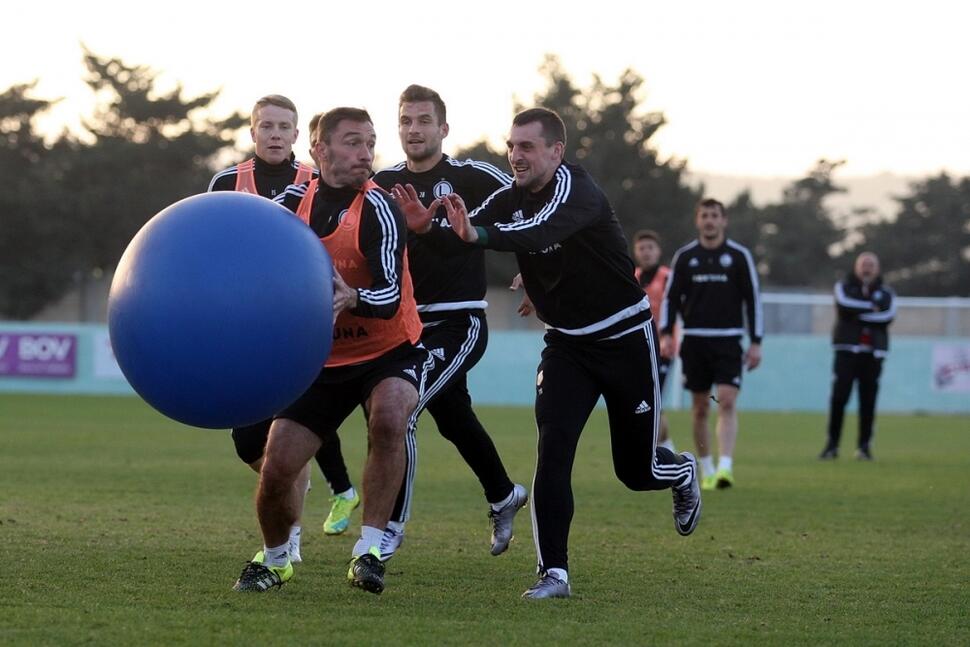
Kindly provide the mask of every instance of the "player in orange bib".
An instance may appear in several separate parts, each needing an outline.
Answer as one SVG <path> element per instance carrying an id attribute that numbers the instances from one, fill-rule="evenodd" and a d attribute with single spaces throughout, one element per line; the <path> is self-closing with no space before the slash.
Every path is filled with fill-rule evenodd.
<path id="1" fill-rule="evenodd" d="M 348 578 L 352 585 L 377 594 L 384 589 L 384 571 L 379 546 L 405 474 L 407 433 L 418 410 L 430 355 L 416 344 L 422 331 L 413 296 L 405 253 L 406 233 L 404 218 L 393 201 L 370 181 L 376 135 L 368 112 L 354 108 L 336 108 L 324 114 L 318 123 L 315 156 L 320 165 L 320 179 L 287 188 L 277 201 L 296 212 L 318 234 L 334 262 L 334 327 L 332 352 L 314 384 L 295 402 L 276 417 L 270 431 L 255 505 L 264 540 L 264 551 L 245 567 L 235 588 L 260 592 L 289 580 L 293 572 L 286 541 L 289 526 L 298 512 L 293 504 L 293 484 L 302 466 L 320 449 L 358 405 L 364 408 L 368 426 L 368 451 L 362 479 L 363 505 L 361 535 L 353 548 Z"/>

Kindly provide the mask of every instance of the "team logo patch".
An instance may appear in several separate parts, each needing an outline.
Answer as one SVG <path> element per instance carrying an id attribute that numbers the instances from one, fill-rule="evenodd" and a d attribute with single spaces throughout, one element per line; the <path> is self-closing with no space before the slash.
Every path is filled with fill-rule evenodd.
<path id="1" fill-rule="evenodd" d="M 645 400 L 637 406 L 635 410 L 635 414 L 643 414 L 648 413 L 651 409 L 650 405 L 647 404 Z"/>
<path id="2" fill-rule="evenodd" d="M 522 210 L 520 209 L 521 210 L 517 210 L 512 214 L 512 218 L 514 222 L 522 222 L 524 219 L 524 215 Z"/>
<path id="3" fill-rule="evenodd" d="M 441 198 L 454 192 L 454 188 L 448 181 L 444 180 L 440 180 L 433 188 L 433 193 L 436 198 Z"/>
<path id="4" fill-rule="evenodd" d="M 443 348 L 436 348 L 429 351 L 432 355 L 443 361 L 447 358 L 446 357 Z"/>
<path id="5" fill-rule="evenodd" d="M 693 257 L 689 260 L 688 265 L 688 267 L 698 267 L 700 263 L 698 259 L 699 258 Z"/>
<path id="6" fill-rule="evenodd" d="M 726 268 L 731 266 L 733 262 L 732 257 L 727 253 L 723 253 L 719 258 L 719 262 L 722 267 Z"/>

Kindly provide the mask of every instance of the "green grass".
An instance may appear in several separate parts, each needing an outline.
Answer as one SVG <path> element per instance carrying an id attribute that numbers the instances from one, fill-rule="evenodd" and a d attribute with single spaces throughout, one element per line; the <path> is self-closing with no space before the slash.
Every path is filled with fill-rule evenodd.
<path id="1" fill-rule="evenodd" d="M 705 494 L 704 516 L 692 538 L 680 538 L 672 528 L 670 494 L 627 492 L 613 476 L 605 417 L 598 411 L 586 429 L 574 471 L 576 510 L 570 541 L 572 600 L 522 601 L 518 595 L 534 581 L 534 556 L 528 514 L 517 519 L 517 538 L 506 556 L 488 556 L 488 529 L 480 486 L 454 450 L 424 418 L 415 507 L 403 549 L 389 564 L 386 592 L 380 598 L 347 587 L 344 573 L 360 514 L 346 537 L 323 536 L 327 491 L 317 472 L 308 501 L 302 565 L 282 591 L 259 595 L 240 595 L 229 590 L 244 563 L 260 545 L 251 499 L 256 477 L 236 459 L 228 433 L 187 428 L 164 419 L 135 398 L 4 396 L 0 405 L 0 644 L 553 644 L 968 644 L 970 638 L 970 426 L 966 418 L 881 416 L 873 463 L 817 462 L 825 419 L 820 415 L 742 413 L 734 490 Z M 535 430 L 529 409 L 479 409 L 514 479 L 529 484 L 534 463 Z M 361 420 L 355 415 L 341 435 L 352 475 L 359 475 L 365 443 Z M 687 448 L 687 419 L 679 411 L 672 418 L 674 440 Z M 849 417 L 843 451 L 851 449 L 854 419 Z"/>

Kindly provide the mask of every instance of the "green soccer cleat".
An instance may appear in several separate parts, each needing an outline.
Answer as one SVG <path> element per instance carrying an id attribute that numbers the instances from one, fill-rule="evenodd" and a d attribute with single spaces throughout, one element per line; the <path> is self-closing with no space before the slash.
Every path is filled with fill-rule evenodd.
<path id="1" fill-rule="evenodd" d="M 355 557 L 351 560 L 347 576 L 351 586 L 365 590 L 379 595 L 384 589 L 384 575 L 385 569 L 379 549 L 373 545 L 366 554 Z"/>
<path id="2" fill-rule="evenodd" d="M 702 476 L 701 483 L 701 490 L 708 491 L 716 489 L 717 485 L 717 476 L 713 474 Z"/>
<path id="3" fill-rule="evenodd" d="M 339 495 L 331 497 L 332 506 L 329 514 L 323 525 L 324 533 L 330 535 L 336 535 L 341 534 L 346 531 L 349 526 L 351 513 L 360 505 L 360 495 L 355 491 L 354 496 L 348 499 Z"/>
<path id="4" fill-rule="evenodd" d="M 259 551 L 251 561 L 247 563 L 232 590 L 243 592 L 263 592 L 273 587 L 280 587 L 292 578 L 294 571 L 292 563 L 289 559 L 284 567 L 267 566 L 263 564 L 263 551 Z"/>
<path id="5" fill-rule="evenodd" d="M 734 484 L 734 478 L 731 470 L 723 469 L 719 469 L 715 475 L 717 489 L 726 489 L 732 487 Z"/>

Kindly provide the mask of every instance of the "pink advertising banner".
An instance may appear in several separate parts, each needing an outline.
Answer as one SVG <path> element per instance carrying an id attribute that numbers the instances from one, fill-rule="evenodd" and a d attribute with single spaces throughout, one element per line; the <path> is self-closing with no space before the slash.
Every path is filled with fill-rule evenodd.
<path id="1" fill-rule="evenodd" d="M 27 334 L 7 333 L 0 333 L 0 377 L 72 378 L 76 375 L 77 353 L 77 335 L 54 333 L 31 333 Z"/>

